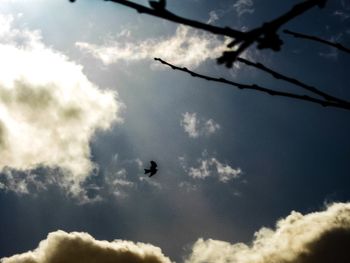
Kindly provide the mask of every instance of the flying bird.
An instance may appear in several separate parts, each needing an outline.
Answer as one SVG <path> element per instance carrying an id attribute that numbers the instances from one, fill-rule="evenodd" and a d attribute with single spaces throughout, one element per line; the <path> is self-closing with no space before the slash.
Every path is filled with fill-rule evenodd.
<path id="1" fill-rule="evenodd" d="M 152 159 L 152 161 L 150 161 L 151 165 L 149 169 L 144 169 L 144 173 L 146 174 L 150 173 L 149 177 L 151 177 L 155 174 L 157 173 L 157 170 L 158 172 L 156 161 L 155 163 Z"/>
<path id="2" fill-rule="evenodd" d="M 157 10 L 164 10 L 166 6 L 166 0 L 161 0 L 157 1 L 149 1 L 150 6 L 154 9 Z"/>

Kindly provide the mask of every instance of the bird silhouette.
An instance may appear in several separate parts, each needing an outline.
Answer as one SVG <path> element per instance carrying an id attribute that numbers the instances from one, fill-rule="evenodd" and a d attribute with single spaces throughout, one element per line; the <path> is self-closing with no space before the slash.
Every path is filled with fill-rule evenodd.
<path id="1" fill-rule="evenodd" d="M 166 0 L 161 0 L 157 1 L 149 1 L 150 6 L 154 9 L 157 10 L 164 10 L 166 6 Z"/>
<path id="2" fill-rule="evenodd" d="M 156 161 L 155 163 L 152 159 L 152 161 L 150 161 L 151 165 L 149 169 L 144 169 L 144 173 L 146 174 L 150 173 L 149 177 L 151 177 L 155 174 L 157 173 L 157 170 L 158 172 Z"/>

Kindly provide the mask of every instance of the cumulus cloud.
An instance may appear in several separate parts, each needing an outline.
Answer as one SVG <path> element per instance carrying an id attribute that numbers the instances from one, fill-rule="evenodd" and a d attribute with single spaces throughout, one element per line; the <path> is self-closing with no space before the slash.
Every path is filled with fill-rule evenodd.
<path id="1" fill-rule="evenodd" d="M 0 15 L 0 71 L 0 170 L 12 169 L 20 171 L 32 170 L 43 166 L 53 168 L 59 167 L 64 173 L 61 185 L 71 193 L 77 195 L 81 192 L 80 185 L 94 168 L 94 164 L 90 160 L 90 152 L 89 143 L 96 130 L 105 130 L 110 128 L 113 122 L 121 122 L 120 112 L 124 105 L 119 100 L 116 92 L 99 89 L 95 84 L 91 83 L 82 71 L 82 66 L 71 61 L 64 55 L 44 45 L 41 39 L 40 32 L 13 27 L 14 17 Z M 1 187 L 6 189 L 6 184 L 2 181 Z M 21 180 L 22 185 L 28 181 Z M 16 188 L 12 186 L 10 190 Z"/>
<path id="2" fill-rule="evenodd" d="M 219 39 L 219 38 L 210 34 L 203 32 L 184 26 L 180 25 L 173 36 L 158 38 L 151 38 L 141 41 L 125 41 L 124 38 L 120 38 L 104 45 L 99 45 L 83 42 L 77 42 L 76 45 L 78 47 L 83 51 L 102 61 L 106 65 L 107 65 L 121 61 L 138 61 L 147 59 L 151 60 L 155 57 L 159 57 L 167 61 L 175 64 L 193 68 L 197 67 L 202 63 L 208 59 L 214 59 L 220 56 L 222 52 L 226 49 L 227 42 Z"/>
<path id="3" fill-rule="evenodd" d="M 348 263 L 350 256 L 349 248 L 350 244 L 350 203 L 336 203 L 329 206 L 323 211 L 311 213 L 305 215 L 293 211 L 286 217 L 277 222 L 275 229 L 263 228 L 255 233 L 255 237 L 251 244 L 239 243 L 232 244 L 224 241 L 210 239 L 206 240 L 201 238 L 196 241 L 184 262 L 189 263 L 319 263 Z M 45 240 L 41 241 L 38 247 L 34 250 L 0 259 L 1 263 L 74 263 L 78 262 L 93 263 L 101 262 L 126 263 L 171 263 L 170 259 L 163 254 L 160 248 L 149 244 L 118 240 L 110 242 L 97 240 L 87 233 L 56 231 L 49 234 Z"/>
<path id="4" fill-rule="evenodd" d="M 209 157 L 206 151 L 204 151 L 201 158 L 197 159 L 197 166 L 189 166 L 186 162 L 185 157 L 179 157 L 180 164 L 182 168 L 186 171 L 189 176 L 195 179 L 205 179 L 211 176 L 216 176 L 220 182 L 225 183 L 238 178 L 243 174 L 241 168 L 234 168 L 227 164 L 221 162 L 214 157 Z"/>
<path id="5" fill-rule="evenodd" d="M 57 231 L 49 234 L 46 239 L 40 242 L 39 246 L 35 250 L 1 259 L 2 263 L 74 263 L 78 262 L 91 263 L 171 263 L 170 259 L 163 254 L 160 248 L 144 243 L 134 243 L 130 241 L 115 240 L 111 242 L 105 241 L 101 241 L 94 239 L 90 234 L 75 232 L 67 233 L 63 231 Z"/>
<path id="6" fill-rule="evenodd" d="M 254 13 L 255 9 L 253 8 L 254 4 L 253 0 L 238 0 L 234 3 L 233 7 L 237 13 L 239 15 L 237 16 L 242 16 L 242 15 L 247 13 L 251 14 Z"/>
<path id="7" fill-rule="evenodd" d="M 183 119 L 179 122 L 184 129 L 187 134 L 192 138 L 197 138 L 200 136 L 208 136 L 215 133 L 216 132 L 221 128 L 219 124 L 217 123 L 212 119 L 210 119 L 206 120 L 202 118 L 198 118 L 196 113 L 191 113 L 187 112 L 182 115 Z"/>
<path id="8" fill-rule="evenodd" d="M 250 246 L 243 243 L 232 244 L 227 242 L 209 239 L 207 240 L 199 239 L 194 245 L 191 254 L 184 263 L 317 263 L 328 263 L 332 262 L 343 263 L 350 262 L 350 203 L 338 203 L 330 206 L 324 211 L 312 213 L 304 215 L 297 212 L 293 212 L 285 218 L 278 221 L 274 230 L 266 228 L 260 229 L 255 235 L 255 239 Z"/>

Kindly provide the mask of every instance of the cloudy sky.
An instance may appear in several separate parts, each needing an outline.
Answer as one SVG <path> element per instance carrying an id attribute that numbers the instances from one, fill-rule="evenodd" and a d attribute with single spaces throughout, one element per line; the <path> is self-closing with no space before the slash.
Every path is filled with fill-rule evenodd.
<path id="1" fill-rule="evenodd" d="M 260 85 L 284 91 L 299 92 L 299 88 L 274 79 L 265 73 L 238 63 L 230 69 L 216 64 L 215 60 L 226 48 L 228 39 L 138 13 L 121 5 L 100 0 L 78 0 L 73 4 L 66 0 L 0 0 L 0 258 L 2 263 L 106 262 L 155 263 L 272 263 L 349 262 L 350 230 L 350 121 L 350 111 L 322 107 L 315 104 L 270 96 L 201 80 L 168 68 L 152 59 L 157 57 L 204 74 L 226 78 L 240 83 Z M 252 46 L 242 56 L 304 81 L 336 96 L 350 100 L 349 81 L 350 55 L 333 48 L 281 34 L 284 44 L 281 52 L 261 51 Z M 177 14 L 218 26 L 228 26 L 242 31 L 254 28 L 288 10 L 299 1 L 247 0 L 186 0 L 182 1 L 168 0 L 167 8 Z M 315 8 L 281 28 L 314 35 L 350 46 L 350 3 L 345 0 L 331 0 L 323 10 Z M 150 179 L 142 173 L 152 159 L 159 164 L 159 172 Z M 148 1 L 134 1 L 148 6 Z"/>

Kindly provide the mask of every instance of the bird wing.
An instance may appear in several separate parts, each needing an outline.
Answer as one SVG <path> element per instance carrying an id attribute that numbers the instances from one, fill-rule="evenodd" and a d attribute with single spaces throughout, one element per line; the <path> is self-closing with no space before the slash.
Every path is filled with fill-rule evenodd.
<path id="1" fill-rule="evenodd" d="M 149 176 L 150 177 L 151 177 L 157 173 L 157 169 L 153 169 L 155 170 L 152 170 Z"/>
<path id="2" fill-rule="evenodd" d="M 152 170 L 156 168 L 157 166 L 156 162 L 152 161 L 150 161 L 151 165 L 150 169 Z"/>

